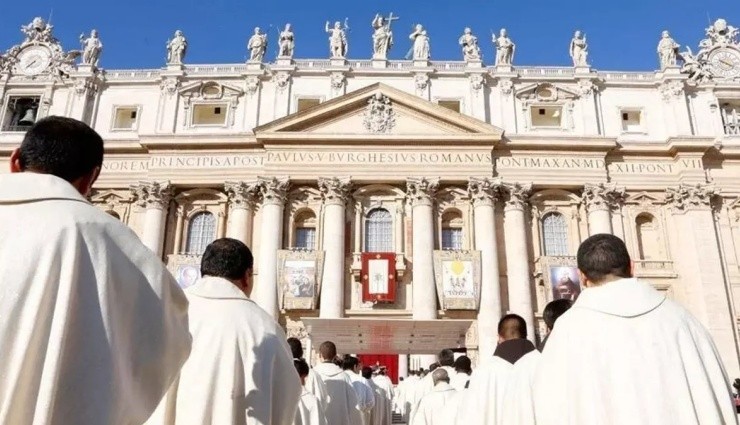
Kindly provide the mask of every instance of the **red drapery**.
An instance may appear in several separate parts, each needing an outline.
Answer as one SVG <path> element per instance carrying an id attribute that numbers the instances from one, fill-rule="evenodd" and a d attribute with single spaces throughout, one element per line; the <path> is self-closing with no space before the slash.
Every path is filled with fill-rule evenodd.
<path id="1" fill-rule="evenodd" d="M 358 357 L 363 366 L 368 366 L 373 367 L 378 364 L 387 368 L 388 375 L 394 384 L 398 383 L 399 356 L 396 354 L 360 354 Z"/>

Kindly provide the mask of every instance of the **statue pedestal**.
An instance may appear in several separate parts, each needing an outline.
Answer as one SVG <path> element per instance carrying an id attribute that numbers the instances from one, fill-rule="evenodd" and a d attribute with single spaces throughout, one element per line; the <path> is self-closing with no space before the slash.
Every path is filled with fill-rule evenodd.
<path id="1" fill-rule="evenodd" d="M 681 74 L 681 68 L 678 66 L 670 66 L 665 68 L 660 72 L 665 76 L 676 76 Z"/>
<path id="2" fill-rule="evenodd" d="M 377 58 L 373 58 L 372 61 L 372 67 L 378 69 L 383 69 L 387 68 L 388 62 L 386 59 Z"/>
<path id="3" fill-rule="evenodd" d="M 77 73 L 80 74 L 86 74 L 90 75 L 94 74 L 97 70 L 97 67 L 93 65 L 89 64 L 79 64 L 77 67 Z"/>
<path id="4" fill-rule="evenodd" d="M 591 73 L 591 69 L 590 66 L 578 66 L 576 67 L 575 68 L 575 74 L 589 74 Z"/>
<path id="5" fill-rule="evenodd" d="M 347 65 L 346 57 L 345 59 L 344 57 L 338 58 L 335 57 L 330 59 L 331 66 L 334 67 L 343 67 Z"/>
<path id="6" fill-rule="evenodd" d="M 413 65 L 414 67 L 425 68 L 430 66 L 430 62 L 427 60 L 415 60 L 417 59 L 413 60 Z"/>
<path id="7" fill-rule="evenodd" d="M 174 71 L 182 71 L 184 70 L 184 66 L 185 65 L 181 64 L 168 63 L 166 66 L 166 70 L 171 72 Z"/>
<path id="8" fill-rule="evenodd" d="M 478 59 L 476 60 L 470 60 L 466 61 L 466 67 L 469 68 L 482 68 L 482 60 Z"/>
<path id="9" fill-rule="evenodd" d="M 260 71 L 263 69 L 263 65 L 261 62 L 253 61 L 248 61 L 247 64 L 247 70 L 252 71 Z"/>
<path id="10" fill-rule="evenodd" d="M 495 70 L 498 73 L 512 73 L 513 71 L 513 67 L 510 65 L 496 65 Z"/>
<path id="11" fill-rule="evenodd" d="M 282 56 L 281 56 L 276 59 L 276 64 L 279 66 L 289 66 L 293 65 L 293 61 L 292 57 Z"/>

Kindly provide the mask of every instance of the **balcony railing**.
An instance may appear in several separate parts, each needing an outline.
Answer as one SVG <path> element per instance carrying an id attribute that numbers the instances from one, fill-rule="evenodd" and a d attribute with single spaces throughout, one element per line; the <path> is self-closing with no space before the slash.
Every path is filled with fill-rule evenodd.
<path id="1" fill-rule="evenodd" d="M 635 260 L 634 263 L 635 275 L 638 277 L 676 277 L 672 261 L 664 260 Z"/>

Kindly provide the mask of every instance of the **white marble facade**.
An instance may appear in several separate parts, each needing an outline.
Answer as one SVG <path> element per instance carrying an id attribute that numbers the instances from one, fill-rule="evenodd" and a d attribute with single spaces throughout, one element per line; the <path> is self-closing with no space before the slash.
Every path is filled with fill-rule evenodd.
<path id="1" fill-rule="evenodd" d="M 95 64 L 75 64 L 78 55 L 63 51 L 42 21 L 24 27 L 26 41 L 9 49 L 0 62 L 0 168 L 6 168 L 10 152 L 22 139 L 27 119 L 60 114 L 86 121 L 106 139 L 106 161 L 92 201 L 132 227 L 163 260 L 196 252 L 212 238 L 228 235 L 245 241 L 257 253 L 255 299 L 294 335 L 305 335 L 299 317 L 353 317 L 475 320 L 467 342 L 472 356 L 490 356 L 495 345 L 495 323 L 508 310 L 525 316 L 533 331 L 542 331 L 541 310 L 552 297 L 545 265 L 572 257 L 581 241 L 592 233 L 609 232 L 624 238 L 635 260 L 637 273 L 688 307 L 710 329 L 732 376 L 740 376 L 737 327 L 740 316 L 740 52 L 732 27 L 720 22 L 709 28 L 699 54 L 644 72 L 599 71 L 580 62 L 578 67 L 542 67 L 509 65 L 487 66 L 474 61 L 425 61 L 339 58 L 302 59 L 286 56 L 270 63 L 178 64 L 142 69 L 104 69 L 105 55 Z M 387 212 L 389 239 L 399 273 L 397 302 L 389 305 L 362 304 L 358 254 L 366 249 L 369 214 L 380 207 Z M 480 307 L 475 311 L 441 310 L 435 291 L 432 251 L 451 247 L 482 252 Z M 277 293 L 277 250 L 298 246 L 324 252 L 326 260 L 317 310 L 281 311 Z M 485 58 L 495 47 L 482 44 Z"/>

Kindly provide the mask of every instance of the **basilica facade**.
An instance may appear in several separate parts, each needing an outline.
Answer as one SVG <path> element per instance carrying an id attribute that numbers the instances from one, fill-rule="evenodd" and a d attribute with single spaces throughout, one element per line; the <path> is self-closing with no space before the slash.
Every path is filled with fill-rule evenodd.
<path id="1" fill-rule="evenodd" d="M 187 42 L 181 32 L 169 43 L 167 65 L 150 69 L 105 69 L 97 32 L 84 41 L 84 52 L 65 51 L 42 20 L 24 27 L 25 40 L 9 49 L 0 62 L 0 168 L 8 170 L 8 158 L 34 120 L 51 115 L 69 116 L 89 123 L 105 139 L 105 162 L 90 201 L 129 226 L 168 265 L 184 288 L 197 277 L 199 258 L 209 241 L 226 236 L 242 240 L 256 253 L 254 300 L 284 325 L 288 334 L 306 340 L 336 339 L 341 351 L 399 355 L 399 370 L 422 365 L 414 355 L 433 353 L 444 345 L 465 350 L 474 360 L 491 356 L 496 344 L 496 324 L 501 315 L 511 311 L 526 318 L 532 339 L 543 337 L 542 309 L 553 298 L 575 298 L 582 289 L 573 259 L 580 242 L 594 233 L 612 233 L 625 240 L 633 258 L 635 274 L 687 307 L 710 330 L 731 376 L 740 376 L 738 328 L 740 317 L 740 47 L 735 29 L 721 20 L 709 27 L 698 55 L 680 55 L 674 41 L 659 40 L 660 70 L 644 72 L 599 71 L 588 65 L 586 40 L 576 35 L 571 45 L 572 67 L 517 66 L 502 31 L 496 65 L 483 64 L 468 31 L 460 38 L 465 60 L 431 61 L 425 31 L 417 29 L 412 60 L 387 60 L 382 37 L 392 24 L 376 16 L 373 59 L 347 59 L 341 24 L 330 29 L 330 59 L 294 59 L 292 38 L 281 32 L 280 56 L 272 62 L 265 58 L 259 39 L 250 40 L 250 62 L 227 64 L 187 64 Z"/>

